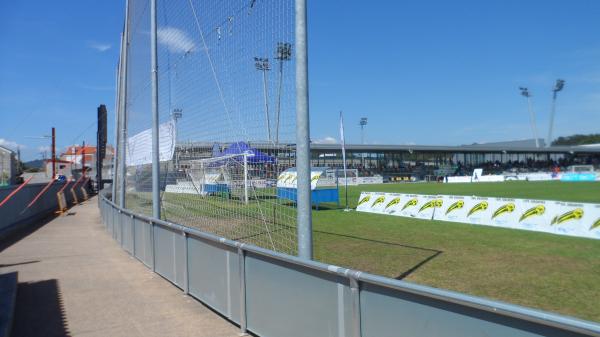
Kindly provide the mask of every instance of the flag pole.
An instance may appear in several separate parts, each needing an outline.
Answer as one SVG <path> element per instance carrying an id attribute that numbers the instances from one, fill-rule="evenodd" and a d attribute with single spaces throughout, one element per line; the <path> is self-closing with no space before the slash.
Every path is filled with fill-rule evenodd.
<path id="1" fill-rule="evenodd" d="M 343 113 L 344 112 L 340 111 L 340 141 L 342 150 L 343 164 L 344 177 L 345 187 L 345 207 L 344 211 L 350 211 L 350 208 L 348 206 L 348 188 L 347 165 L 346 161 L 345 142 L 344 130 L 343 121 Z"/>

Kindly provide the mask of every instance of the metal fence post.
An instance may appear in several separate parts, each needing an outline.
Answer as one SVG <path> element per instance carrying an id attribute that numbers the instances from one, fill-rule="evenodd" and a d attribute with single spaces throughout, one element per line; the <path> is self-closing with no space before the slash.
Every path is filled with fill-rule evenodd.
<path id="1" fill-rule="evenodd" d="M 157 38 L 157 0 L 150 0 L 151 38 L 151 59 L 152 105 L 152 183 L 153 217 L 157 219 L 161 219 L 160 212 L 160 194 L 159 177 L 160 173 L 159 142 L 159 121 L 158 98 L 158 91 Z"/>
<path id="2" fill-rule="evenodd" d="M 312 213 L 311 195 L 310 138 L 308 83 L 308 63 L 307 40 L 307 19 L 306 0 L 295 0 L 295 7 L 296 70 L 296 121 L 297 125 L 296 136 L 297 150 L 296 159 L 297 181 L 297 205 L 298 257 L 306 259 L 312 259 L 313 252 L 312 245 Z"/>
<path id="3" fill-rule="evenodd" d="M 189 236 L 187 232 L 183 231 L 184 241 L 184 284 L 183 286 L 184 294 L 189 294 L 189 260 L 188 245 L 189 247 L 188 240 Z"/>
<path id="4" fill-rule="evenodd" d="M 352 315 L 353 337 L 362 337 L 361 324 L 361 319 L 360 296 L 360 285 L 358 279 L 360 275 L 360 272 L 357 272 L 350 275 L 349 277 L 351 293 L 352 303 Z"/>
<path id="5" fill-rule="evenodd" d="M 243 244 L 238 247 L 239 267 L 239 273 L 240 287 L 239 291 L 240 295 L 240 325 L 241 335 L 247 335 L 247 330 L 246 299 L 246 288 L 245 265 L 245 252 L 243 248 Z"/>
<path id="6" fill-rule="evenodd" d="M 121 90 L 120 113 L 120 140 L 118 153 L 119 155 L 119 175 L 121 179 L 119 181 L 119 206 L 124 210 L 126 206 L 126 197 L 125 193 L 126 189 L 126 172 L 127 168 L 126 163 L 127 125 L 127 91 L 128 59 L 129 37 L 129 19 L 128 15 L 129 11 L 129 1 L 126 0 L 125 19 L 123 38 L 123 51 L 122 78 L 121 76 L 122 83 L 120 86 Z"/>
<path id="7" fill-rule="evenodd" d="M 116 95 L 115 114 L 115 129 L 114 127 L 115 145 L 113 155 L 112 179 L 111 188 L 111 199 L 113 203 L 118 202 L 116 201 L 117 189 L 117 177 L 118 157 L 119 153 L 118 152 L 120 142 L 119 139 L 120 117 L 120 109 L 121 87 L 122 66 L 123 58 L 123 33 L 121 36 L 121 48 L 117 73 L 116 85 L 117 87 Z"/>

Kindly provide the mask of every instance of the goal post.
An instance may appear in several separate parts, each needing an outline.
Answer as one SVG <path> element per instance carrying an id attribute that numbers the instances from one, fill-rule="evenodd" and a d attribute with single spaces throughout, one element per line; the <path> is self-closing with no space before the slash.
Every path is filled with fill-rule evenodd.
<path id="1" fill-rule="evenodd" d="M 239 195 L 239 191 L 243 191 L 242 196 L 245 204 L 248 204 L 249 198 L 249 181 L 248 158 L 256 156 L 252 152 L 244 152 L 239 154 L 230 154 L 217 157 L 193 160 L 190 161 L 190 167 L 188 174 L 192 183 L 200 195 L 218 194 Z"/>

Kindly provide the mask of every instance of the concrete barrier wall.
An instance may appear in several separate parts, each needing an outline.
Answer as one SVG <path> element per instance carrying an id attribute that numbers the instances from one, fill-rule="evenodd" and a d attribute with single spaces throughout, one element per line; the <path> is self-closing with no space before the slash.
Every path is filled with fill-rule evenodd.
<path id="1" fill-rule="evenodd" d="M 47 183 L 35 184 L 27 184 L 0 207 L 0 236 L 5 235 L 9 232 L 19 227 L 31 224 L 50 215 L 54 212 L 58 210 L 58 205 L 57 192 L 61 190 L 66 183 L 56 181 L 29 207 L 27 207 L 47 185 Z M 16 189 L 21 185 L 11 185 L 13 186 L 0 187 L 0 203 Z M 74 183 L 72 182 L 64 189 L 66 201 L 69 205 L 73 205 L 74 197 L 70 191 Z M 76 196 L 80 202 L 83 198 L 83 194 L 80 189 L 81 185 L 78 185 L 75 189 Z"/>
<path id="2" fill-rule="evenodd" d="M 264 337 L 312 337 L 317 336 L 350 337 L 405 337 L 446 336 L 452 337 L 489 336 L 600 336 L 600 325 L 595 323 L 458 293 L 409 283 L 295 257 L 225 239 L 190 228 L 122 210 L 102 196 L 100 206 L 104 224 L 113 237 L 132 238 L 133 243 L 125 239 L 117 242 L 150 268 L 175 285 L 233 322 L 239 324 L 241 332 L 249 331 Z"/>

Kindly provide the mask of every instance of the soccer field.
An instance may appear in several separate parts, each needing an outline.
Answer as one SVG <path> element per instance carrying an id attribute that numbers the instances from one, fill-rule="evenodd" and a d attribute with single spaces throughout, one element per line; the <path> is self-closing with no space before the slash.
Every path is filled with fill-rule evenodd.
<path id="1" fill-rule="evenodd" d="M 357 212 L 345 212 L 335 205 L 313 212 L 314 221 L 315 258 L 322 261 L 426 285 L 453 290 L 547 310 L 600 322 L 600 240 L 560 236 L 544 233 L 510 229 L 398 217 Z M 406 193 L 472 195 L 494 197 L 512 197 L 583 202 L 600 202 L 600 183 L 524 182 L 507 182 L 503 183 L 451 184 L 426 183 L 367 185 L 349 187 L 349 207 L 355 207 L 361 191 L 397 192 Z M 341 197 L 345 194 L 342 188 Z"/>
<path id="2" fill-rule="evenodd" d="M 341 204 L 322 204 L 319 210 L 313 210 L 314 258 L 319 261 L 422 284 L 556 312 L 600 322 L 600 307 L 597 303 L 600 296 L 600 240 L 562 236 L 538 232 L 382 215 L 343 210 L 345 190 L 340 190 Z M 245 242 L 280 251 L 294 253 L 296 227 L 288 226 L 284 218 L 264 225 L 257 216 L 235 217 L 235 214 L 258 214 L 265 206 L 256 200 L 247 205 L 213 196 L 208 198 L 190 194 L 163 193 L 163 216 L 172 221 Z M 361 191 L 396 192 L 404 193 L 474 195 L 492 197 L 512 197 L 582 202 L 600 202 L 600 183 L 524 182 L 454 184 L 422 183 L 367 185 L 349 187 L 349 206 L 355 208 Z M 150 193 L 129 193 L 127 206 L 148 215 L 152 206 Z"/>

